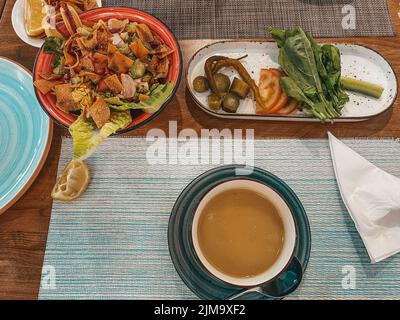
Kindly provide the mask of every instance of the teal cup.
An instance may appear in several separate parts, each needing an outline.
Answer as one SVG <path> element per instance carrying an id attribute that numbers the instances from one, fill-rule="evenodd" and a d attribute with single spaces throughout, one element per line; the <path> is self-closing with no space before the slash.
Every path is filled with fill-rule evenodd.
<path id="1" fill-rule="evenodd" d="M 182 192 L 178 198 L 172 211 L 169 223 L 168 236 L 170 254 L 176 270 L 188 287 L 201 298 L 208 299 L 228 299 L 240 297 L 246 299 L 281 299 L 296 290 L 300 284 L 309 259 L 311 244 L 311 234 L 307 216 L 301 203 L 293 191 L 280 179 L 268 172 L 256 167 L 249 170 L 245 166 L 231 165 L 216 168 L 204 173 L 191 182 Z M 238 188 L 243 188 L 255 191 L 264 196 L 276 206 L 283 222 L 285 238 L 284 245 L 277 261 L 264 272 L 253 277 L 243 278 L 237 278 L 226 275 L 211 264 L 204 255 L 199 245 L 197 234 L 198 223 L 204 207 L 208 201 L 221 192 Z"/>

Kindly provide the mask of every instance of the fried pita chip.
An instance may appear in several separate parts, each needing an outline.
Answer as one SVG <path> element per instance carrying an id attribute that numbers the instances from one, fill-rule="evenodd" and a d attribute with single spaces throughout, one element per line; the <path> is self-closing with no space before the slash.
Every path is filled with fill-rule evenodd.
<path id="1" fill-rule="evenodd" d="M 167 56 L 166 58 L 161 59 L 158 64 L 157 67 L 156 72 L 155 79 L 166 78 L 168 74 L 169 70 L 169 66 L 170 62 Z"/>
<path id="2" fill-rule="evenodd" d="M 127 73 L 129 69 L 133 64 L 133 60 L 132 60 L 118 51 L 117 50 L 110 58 L 109 56 L 108 68 L 113 70 L 117 72 L 118 73 Z"/>
<path id="3" fill-rule="evenodd" d="M 101 69 L 103 69 L 107 67 L 108 63 L 108 59 L 107 55 L 97 52 L 93 54 L 94 62 L 94 66 L 96 70 Z"/>
<path id="4" fill-rule="evenodd" d="M 154 37 L 149 27 L 145 24 L 137 24 L 135 27 L 138 36 L 142 41 L 150 43 L 154 41 Z"/>
<path id="5" fill-rule="evenodd" d="M 105 52 L 107 49 L 109 43 L 110 43 L 112 36 L 112 34 L 110 33 L 106 24 L 104 21 L 100 20 L 101 21 L 98 21 L 94 27 L 95 28 L 94 35 L 97 41 L 96 46 L 100 51 Z"/>
<path id="6" fill-rule="evenodd" d="M 154 40 L 151 42 L 151 46 L 152 45 L 156 46 L 164 43 L 163 42 L 162 40 L 158 35 L 154 34 L 153 36 Z"/>
<path id="7" fill-rule="evenodd" d="M 91 9 L 99 7 L 98 6 L 96 0 L 82 0 L 83 6 L 84 11 L 87 11 Z"/>
<path id="8" fill-rule="evenodd" d="M 151 51 L 151 54 L 153 54 L 157 55 L 159 59 L 162 59 L 174 52 L 174 50 L 169 47 L 168 46 L 164 44 L 161 44 L 155 48 Z"/>
<path id="9" fill-rule="evenodd" d="M 53 73 L 53 72 L 43 72 L 39 74 L 41 78 L 45 79 L 46 80 L 58 80 L 62 78 L 62 75 Z"/>
<path id="10" fill-rule="evenodd" d="M 112 43 L 108 43 L 107 49 L 107 53 L 110 55 L 115 54 L 113 53 L 118 52 L 118 48 L 114 45 Z"/>
<path id="11" fill-rule="evenodd" d="M 110 117 L 110 109 L 107 104 L 102 97 L 98 97 L 94 103 L 89 107 L 87 111 L 89 116 L 91 116 L 97 127 L 100 128 L 104 126 L 104 124 L 106 124 Z"/>
<path id="12" fill-rule="evenodd" d="M 89 56 L 86 56 L 80 59 L 80 63 L 81 67 L 88 71 L 94 71 L 95 69 L 92 61 Z"/>
<path id="13" fill-rule="evenodd" d="M 85 71 L 81 71 L 79 74 L 79 76 L 83 77 L 87 77 L 92 83 L 97 84 L 102 78 L 102 76 L 97 74 L 93 72 Z"/>
<path id="14" fill-rule="evenodd" d="M 149 52 L 149 51 L 144 45 L 142 40 L 141 39 L 137 39 L 139 40 L 132 42 L 129 46 L 129 47 L 134 55 L 138 58 L 144 58 L 148 56 Z"/>
<path id="15" fill-rule="evenodd" d="M 79 106 L 74 100 L 72 94 L 72 88 L 70 84 L 62 84 L 54 86 L 54 90 L 56 97 L 56 104 L 58 108 L 65 112 L 69 112 L 79 110 Z"/>
<path id="16" fill-rule="evenodd" d="M 53 80 L 39 79 L 34 82 L 35 87 L 43 94 L 45 95 L 52 91 L 56 85 L 63 83 L 63 81 L 59 80 Z"/>
<path id="17" fill-rule="evenodd" d="M 117 75 L 115 74 L 112 75 L 104 79 L 104 82 L 109 89 L 114 93 L 119 94 L 123 89 L 122 83 L 120 81 Z"/>
<path id="18" fill-rule="evenodd" d="M 147 70 L 151 72 L 153 75 L 153 76 L 157 74 L 157 69 L 159 62 L 160 59 L 155 55 L 153 55 L 152 58 L 147 67 Z"/>

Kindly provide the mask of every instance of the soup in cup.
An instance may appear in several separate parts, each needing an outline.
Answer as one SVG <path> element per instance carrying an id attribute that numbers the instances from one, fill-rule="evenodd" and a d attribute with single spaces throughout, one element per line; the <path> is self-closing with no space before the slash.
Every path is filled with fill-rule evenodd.
<path id="1" fill-rule="evenodd" d="M 200 201 L 194 214 L 192 226 L 192 241 L 194 250 L 201 263 L 208 272 L 223 282 L 238 287 L 247 288 L 260 286 L 272 282 L 284 273 L 292 262 L 296 245 L 296 226 L 294 217 L 286 202 L 275 190 L 264 184 L 253 180 L 240 178 L 224 182 L 211 189 Z"/>

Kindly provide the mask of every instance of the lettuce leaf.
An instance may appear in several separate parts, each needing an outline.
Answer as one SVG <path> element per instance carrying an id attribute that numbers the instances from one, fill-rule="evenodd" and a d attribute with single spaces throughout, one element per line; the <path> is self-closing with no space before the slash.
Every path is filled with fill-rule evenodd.
<path id="1" fill-rule="evenodd" d="M 109 107 L 115 110 L 123 111 L 128 110 L 142 109 L 148 113 L 154 113 L 159 110 L 164 103 L 172 93 L 174 88 L 174 84 L 172 82 L 168 82 L 164 84 L 160 84 L 153 89 L 149 98 L 145 101 L 136 103 L 134 102 L 126 102 L 122 100 L 116 96 L 104 99 L 107 103 Z"/>
<path id="2" fill-rule="evenodd" d="M 115 96 L 113 97 L 103 99 L 107 102 L 110 108 L 121 111 L 137 109 L 143 109 L 144 107 L 142 104 L 133 102 L 126 102 L 120 99 L 119 97 Z"/>
<path id="3" fill-rule="evenodd" d="M 110 119 L 99 131 L 92 119 L 87 119 L 81 114 L 77 119 L 70 127 L 69 130 L 73 140 L 74 158 L 83 160 L 89 157 L 103 140 L 114 133 L 119 129 L 126 127 L 132 120 L 131 115 L 129 111 L 112 111 L 111 114 Z"/>
<path id="4" fill-rule="evenodd" d="M 335 118 L 340 117 L 343 108 L 349 98 L 344 90 L 340 81 L 341 73 L 341 57 L 338 48 L 332 45 L 326 44 L 321 46 L 313 39 L 311 35 L 305 32 L 299 27 L 287 31 L 275 28 L 270 28 L 271 35 L 278 45 L 279 49 L 279 55 L 278 60 L 281 67 L 288 76 L 281 79 L 281 86 L 287 95 L 303 103 L 302 107 L 304 112 L 312 115 L 317 118 L 322 122 L 332 122 Z"/>
<path id="5" fill-rule="evenodd" d="M 110 99 L 105 99 L 106 102 L 109 103 L 109 107 L 115 110 L 123 111 L 130 110 L 140 110 L 145 108 L 145 106 L 144 105 L 140 103 L 130 102 L 125 102 L 121 100 L 118 101 L 119 98 L 116 99 L 112 98 L 108 98 Z"/>

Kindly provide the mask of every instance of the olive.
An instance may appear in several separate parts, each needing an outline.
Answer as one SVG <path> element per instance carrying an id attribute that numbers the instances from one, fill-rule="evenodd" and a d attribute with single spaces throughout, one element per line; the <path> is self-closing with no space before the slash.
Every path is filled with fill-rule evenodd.
<path id="1" fill-rule="evenodd" d="M 209 90 L 209 84 L 207 78 L 203 76 L 199 76 L 194 79 L 193 84 L 194 90 L 199 93 L 202 93 L 208 90 Z"/>
<path id="2" fill-rule="evenodd" d="M 216 111 L 220 109 L 221 107 L 222 102 L 222 98 L 217 94 L 214 93 L 208 96 L 208 104 L 209 108 Z"/>
<path id="3" fill-rule="evenodd" d="M 223 92 L 225 93 L 229 91 L 230 85 L 230 81 L 229 77 L 224 74 L 220 73 L 216 73 L 214 76 L 215 81 L 218 92 Z"/>
<path id="4" fill-rule="evenodd" d="M 231 86 L 230 91 L 231 92 L 235 94 L 239 97 L 243 99 L 248 95 L 250 90 L 250 86 L 244 81 L 236 77 L 235 77 L 233 81 Z"/>
<path id="5" fill-rule="evenodd" d="M 227 112 L 231 113 L 235 113 L 237 110 L 239 106 L 240 99 L 239 98 L 236 94 L 232 93 L 228 93 L 225 97 L 222 104 L 222 109 Z"/>

